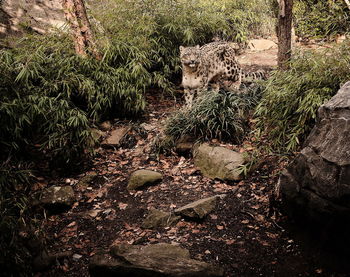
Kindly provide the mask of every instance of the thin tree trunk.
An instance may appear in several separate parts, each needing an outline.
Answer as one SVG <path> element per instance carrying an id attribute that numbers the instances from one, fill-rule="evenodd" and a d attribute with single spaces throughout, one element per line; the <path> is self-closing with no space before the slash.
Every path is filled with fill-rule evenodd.
<path id="1" fill-rule="evenodd" d="M 278 46 L 278 65 L 279 69 L 286 69 L 287 65 L 286 62 L 290 61 L 291 55 L 291 38 L 292 20 L 292 16 L 293 0 L 279 0 L 279 5 L 278 24 L 277 28 Z"/>
<path id="2" fill-rule="evenodd" d="M 101 55 L 98 51 L 94 42 L 93 36 L 90 23 L 87 16 L 86 9 L 84 4 L 84 0 L 62 0 L 62 4 L 65 14 L 66 19 L 69 23 L 75 46 L 76 54 L 86 57 L 89 53 L 90 54 L 97 59 L 101 59 Z"/>

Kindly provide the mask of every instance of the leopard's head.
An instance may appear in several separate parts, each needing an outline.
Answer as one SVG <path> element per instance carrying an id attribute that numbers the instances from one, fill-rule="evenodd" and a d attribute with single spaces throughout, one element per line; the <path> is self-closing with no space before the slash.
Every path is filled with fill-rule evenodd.
<path id="1" fill-rule="evenodd" d="M 192 71 L 196 71 L 197 70 L 199 65 L 200 65 L 201 59 L 201 53 L 199 45 L 192 47 L 186 47 L 180 46 L 180 57 L 183 67 L 186 67 L 192 70 Z"/>

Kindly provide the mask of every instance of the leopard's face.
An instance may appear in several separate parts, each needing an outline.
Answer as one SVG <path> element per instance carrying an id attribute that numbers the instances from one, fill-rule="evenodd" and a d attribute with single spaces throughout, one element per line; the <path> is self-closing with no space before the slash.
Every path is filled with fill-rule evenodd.
<path id="1" fill-rule="evenodd" d="M 189 68 L 193 71 L 196 71 L 198 68 L 201 62 L 201 53 L 200 48 L 198 45 L 194 47 L 186 47 L 180 46 L 180 56 L 181 62 L 184 68 L 185 67 Z"/>

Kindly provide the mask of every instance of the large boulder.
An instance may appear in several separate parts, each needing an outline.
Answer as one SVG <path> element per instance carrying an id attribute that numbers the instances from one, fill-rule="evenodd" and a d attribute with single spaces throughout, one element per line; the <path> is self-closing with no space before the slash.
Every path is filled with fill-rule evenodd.
<path id="1" fill-rule="evenodd" d="M 154 171 L 148 170 L 137 170 L 131 174 L 127 187 L 128 190 L 135 190 L 140 188 L 146 185 L 152 184 L 161 180 L 162 178 L 162 174 Z"/>
<path id="2" fill-rule="evenodd" d="M 350 103 L 350 82 L 347 82 L 332 99 L 320 107 L 318 111 L 318 116 L 316 124 L 306 141 L 305 146 L 301 152 L 282 174 L 279 181 L 279 190 L 281 194 L 285 210 L 290 216 L 306 218 L 321 223 L 337 220 L 344 221 L 350 219 Z"/>
<path id="3" fill-rule="evenodd" d="M 223 180 L 231 180 L 236 181 L 242 179 L 242 175 L 239 169 L 240 166 L 244 164 L 244 159 L 242 154 L 228 149 L 223 147 L 214 146 L 204 143 L 194 150 L 194 160 L 195 166 L 197 166 L 205 176 L 212 178 L 217 178 Z"/>
<path id="4" fill-rule="evenodd" d="M 189 276 L 194 277 L 206 277 L 223 276 L 223 271 L 219 268 L 198 260 L 191 259 L 189 251 L 179 246 L 161 243 L 159 244 L 153 244 L 144 246 L 123 244 L 113 245 L 110 250 L 110 254 L 97 254 L 92 259 L 89 266 L 90 276 L 112 276 L 127 277 L 131 276 L 136 277 L 185 277 Z"/>

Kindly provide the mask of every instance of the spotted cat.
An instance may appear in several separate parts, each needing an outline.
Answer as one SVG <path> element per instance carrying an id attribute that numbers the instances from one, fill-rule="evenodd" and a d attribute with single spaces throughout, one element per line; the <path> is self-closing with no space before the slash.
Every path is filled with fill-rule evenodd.
<path id="1" fill-rule="evenodd" d="M 191 106 L 195 96 L 204 90 L 208 90 L 209 84 L 214 90 L 218 91 L 221 88 L 225 89 L 225 84 L 229 84 L 230 87 L 239 87 L 243 79 L 250 75 L 243 72 L 236 58 L 237 48 L 237 44 L 223 41 L 216 41 L 202 46 L 188 47 L 180 46 L 180 55 L 183 72 L 182 85 L 184 88 L 185 98 L 187 105 Z"/>

